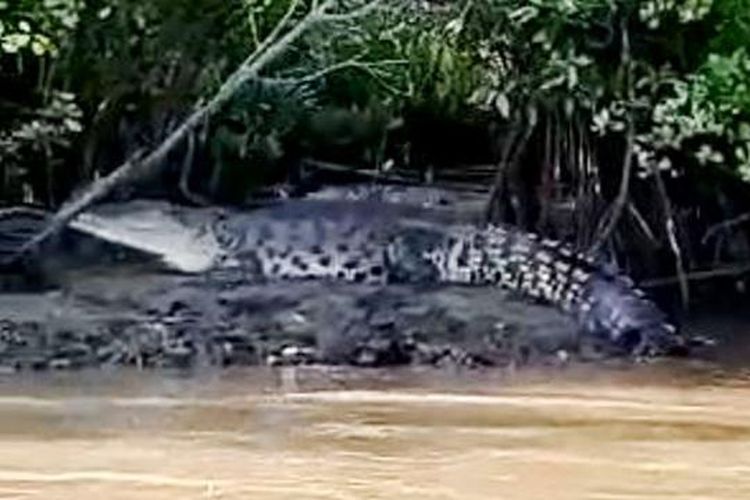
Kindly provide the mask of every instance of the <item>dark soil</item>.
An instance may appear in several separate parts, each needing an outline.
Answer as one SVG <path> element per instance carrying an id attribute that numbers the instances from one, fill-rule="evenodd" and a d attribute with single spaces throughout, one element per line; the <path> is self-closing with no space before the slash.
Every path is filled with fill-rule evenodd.
<path id="1" fill-rule="evenodd" d="M 533 363 L 562 363 L 581 350 L 573 323 L 551 308 L 521 301 L 500 290 L 447 287 L 428 289 L 403 286 L 381 287 L 309 281 L 259 284 L 231 284 L 209 276 L 199 278 L 159 274 L 121 265 L 109 266 L 106 270 L 77 272 L 63 289 L 48 293 L 0 294 L 0 372 L 128 365 L 142 368 L 246 365 L 339 364 L 362 366 L 424 365 L 478 367 Z"/>

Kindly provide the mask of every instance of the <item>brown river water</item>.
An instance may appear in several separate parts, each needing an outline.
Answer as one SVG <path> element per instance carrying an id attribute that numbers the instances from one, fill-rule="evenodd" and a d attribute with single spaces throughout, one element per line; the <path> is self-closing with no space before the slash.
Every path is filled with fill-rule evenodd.
<path id="1" fill-rule="evenodd" d="M 456 373 L 434 370 L 358 371 L 307 368 L 253 369 L 195 374 L 116 372 L 50 374 L 30 378 L 0 377 L 0 499 L 352 499 L 668 499 L 750 499 L 750 374 L 743 369 L 717 370 L 708 365 L 680 363 L 621 368 L 566 367 L 558 369 Z"/>

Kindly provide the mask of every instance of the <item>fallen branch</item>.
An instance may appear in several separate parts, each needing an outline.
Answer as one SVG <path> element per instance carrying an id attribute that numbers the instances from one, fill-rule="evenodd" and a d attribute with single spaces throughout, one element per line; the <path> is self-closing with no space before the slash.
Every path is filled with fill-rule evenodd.
<path id="1" fill-rule="evenodd" d="M 417 186 L 424 184 L 415 176 L 401 175 L 391 172 L 384 172 L 380 170 L 368 169 L 360 169 L 356 167 L 318 160 L 310 158 L 306 158 L 302 160 L 303 166 L 308 166 L 319 170 L 331 172 L 358 175 L 376 180 L 387 181 L 397 183 Z"/>
<path id="2" fill-rule="evenodd" d="M 12 207 L 4 208 L 0 209 L 0 219 L 8 218 L 26 214 L 41 217 L 46 217 L 50 214 L 43 209 L 29 206 L 14 206 Z"/>
<path id="3" fill-rule="evenodd" d="M 408 171 L 391 170 L 387 172 L 371 169 L 359 169 L 355 167 L 307 158 L 302 161 L 303 165 L 324 171 L 354 175 L 360 176 L 375 181 L 379 181 L 410 186 L 423 186 L 426 184 Z M 467 182 L 454 182 L 437 180 L 430 186 L 439 189 L 453 190 L 476 193 L 487 193 L 486 185 L 482 184 L 475 184 Z"/>
<path id="4" fill-rule="evenodd" d="M 377 7 L 379 0 L 374 0 L 367 4 L 348 13 L 336 14 L 327 13 L 336 5 L 336 0 L 327 0 L 319 4 L 316 1 L 306 15 L 295 25 L 282 34 L 294 15 L 300 1 L 294 0 L 286 13 L 271 33 L 222 85 L 214 96 L 206 103 L 198 107 L 185 121 L 151 152 L 142 157 L 137 154 L 132 156 L 108 175 L 90 184 L 80 196 L 64 204 L 53 217 L 45 229 L 25 243 L 10 260 L 15 261 L 27 253 L 35 250 L 48 238 L 58 232 L 74 218 L 93 204 L 107 196 L 116 188 L 129 181 L 155 171 L 163 162 L 169 153 L 180 144 L 208 117 L 221 109 L 242 86 L 250 80 L 258 77 L 260 72 L 281 55 L 308 30 L 322 22 L 339 22 L 352 20 L 367 14 Z"/>
<path id="5" fill-rule="evenodd" d="M 683 278 L 678 276 L 673 276 L 651 279 L 638 283 L 641 288 L 655 288 L 674 285 L 681 283 L 681 279 L 685 279 L 690 282 L 697 281 L 703 281 L 711 279 L 726 277 L 735 277 L 744 275 L 750 273 L 750 264 L 741 264 L 743 265 L 729 266 L 714 269 L 690 272 L 684 274 Z"/>

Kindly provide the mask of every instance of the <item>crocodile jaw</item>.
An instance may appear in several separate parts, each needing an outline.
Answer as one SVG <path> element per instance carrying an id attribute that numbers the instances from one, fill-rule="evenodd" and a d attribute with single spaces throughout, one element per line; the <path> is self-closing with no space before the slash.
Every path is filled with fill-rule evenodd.
<path id="1" fill-rule="evenodd" d="M 163 211 L 152 209 L 114 215 L 100 215 L 96 213 L 83 213 L 70 224 L 72 228 L 103 240 L 158 257 L 170 270 L 187 273 L 200 273 L 211 269 L 222 254 L 221 248 L 217 241 L 213 232 L 189 227 Z"/>

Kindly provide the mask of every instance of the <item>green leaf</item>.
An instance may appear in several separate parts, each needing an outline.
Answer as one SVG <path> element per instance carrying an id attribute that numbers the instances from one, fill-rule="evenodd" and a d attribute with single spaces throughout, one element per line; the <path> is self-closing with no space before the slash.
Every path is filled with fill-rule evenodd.
<path id="1" fill-rule="evenodd" d="M 98 19 L 103 20 L 105 20 L 111 16 L 113 10 L 111 5 L 108 5 L 98 11 L 97 14 Z"/>
<path id="2" fill-rule="evenodd" d="M 47 49 L 44 44 L 39 41 L 38 39 L 34 39 L 31 44 L 31 49 L 34 54 L 35 55 L 39 57 L 43 55 L 44 55 L 47 50 Z"/>
<path id="3" fill-rule="evenodd" d="M 27 34 L 20 34 L 16 33 L 5 36 L 2 40 L 2 46 L 4 51 L 8 53 L 13 54 L 18 53 L 22 49 L 27 47 L 31 39 L 31 37 Z"/>
<path id="4" fill-rule="evenodd" d="M 78 120 L 75 120 L 70 118 L 66 118 L 63 122 L 66 128 L 70 131 L 75 133 L 79 133 L 82 132 L 83 128 L 81 124 Z"/>
<path id="5" fill-rule="evenodd" d="M 510 103 L 507 96 L 503 93 L 498 93 L 495 99 L 494 103 L 495 109 L 499 112 L 502 117 L 506 119 L 510 117 Z"/>
<path id="6" fill-rule="evenodd" d="M 511 12 L 508 16 L 511 20 L 515 22 L 519 25 L 525 24 L 539 15 L 539 9 L 536 7 L 527 5 L 520 8 L 516 10 Z"/>

